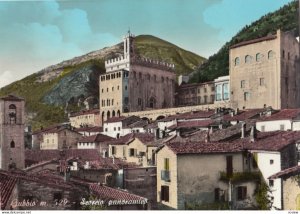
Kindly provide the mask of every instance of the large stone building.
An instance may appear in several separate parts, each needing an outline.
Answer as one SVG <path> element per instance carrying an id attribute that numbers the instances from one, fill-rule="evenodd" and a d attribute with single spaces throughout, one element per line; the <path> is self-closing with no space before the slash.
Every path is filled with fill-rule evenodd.
<path id="1" fill-rule="evenodd" d="M 232 108 L 262 108 L 265 106 L 271 106 L 275 109 L 292 108 L 296 108 L 300 106 L 300 96 L 299 49 L 299 43 L 292 32 L 282 32 L 279 29 L 275 35 L 269 35 L 265 37 L 248 41 L 242 42 L 231 47 L 230 52 L 230 98 Z"/>
<path id="2" fill-rule="evenodd" d="M 11 168 L 15 168 L 22 169 L 25 167 L 24 149 L 24 126 L 25 120 L 24 113 L 25 103 L 24 99 L 11 95 L 6 97 L 0 98 L 0 168 L 6 170 Z"/>
<path id="3" fill-rule="evenodd" d="M 106 120 L 112 116 L 119 116 L 124 112 L 133 112 L 154 109 L 169 108 L 174 106 L 175 102 L 174 93 L 175 95 L 175 82 L 176 76 L 174 70 L 174 65 L 154 60 L 142 58 L 135 54 L 134 45 L 134 36 L 129 32 L 124 39 L 124 55 L 118 58 L 110 59 L 105 62 L 106 73 L 100 76 L 100 113 L 102 121 Z"/>

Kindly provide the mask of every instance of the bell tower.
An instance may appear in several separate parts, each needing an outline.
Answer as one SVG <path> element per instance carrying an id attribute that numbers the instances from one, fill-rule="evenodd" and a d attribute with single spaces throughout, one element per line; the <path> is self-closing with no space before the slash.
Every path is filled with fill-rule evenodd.
<path id="1" fill-rule="evenodd" d="M 0 168 L 6 170 L 17 168 L 20 169 L 26 168 L 25 167 L 24 128 L 25 119 L 24 114 L 25 103 L 24 99 L 12 95 L 8 95 L 10 96 L 0 98 Z"/>
<path id="2" fill-rule="evenodd" d="M 129 29 L 127 35 L 125 35 L 123 39 L 124 45 L 124 58 L 130 60 L 130 58 L 134 56 L 134 46 L 133 41 L 135 36 L 130 32 L 130 31 Z"/>

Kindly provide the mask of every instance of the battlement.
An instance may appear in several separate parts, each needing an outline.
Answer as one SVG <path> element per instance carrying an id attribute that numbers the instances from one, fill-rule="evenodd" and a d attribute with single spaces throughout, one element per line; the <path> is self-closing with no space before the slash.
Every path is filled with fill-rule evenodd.
<path id="1" fill-rule="evenodd" d="M 160 69 L 172 71 L 176 70 L 175 69 L 175 65 L 171 63 L 164 62 L 164 61 L 155 60 L 147 58 L 139 57 L 134 57 L 136 58 L 132 58 L 131 63 L 136 64 L 137 64 L 150 67 L 154 67 Z"/>
<path id="2" fill-rule="evenodd" d="M 125 56 L 126 57 L 122 56 L 121 57 L 110 59 L 105 61 L 105 67 L 115 66 L 116 65 L 128 62 L 129 61 L 129 57 Z"/>

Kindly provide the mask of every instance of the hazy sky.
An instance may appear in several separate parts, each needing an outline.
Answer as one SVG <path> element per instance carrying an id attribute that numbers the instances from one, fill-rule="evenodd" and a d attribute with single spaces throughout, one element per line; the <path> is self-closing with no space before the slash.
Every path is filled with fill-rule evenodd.
<path id="1" fill-rule="evenodd" d="M 115 44 L 121 41 L 123 35 L 127 32 L 129 27 L 134 35 L 147 34 L 159 37 L 202 56 L 207 57 L 217 52 L 222 45 L 229 40 L 244 26 L 256 20 L 266 13 L 274 11 L 292 0 L 84 0 L 62 1 L 0 1 L 0 88 L 13 81 L 17 80 L 48 66 L 94 50 Z"/>

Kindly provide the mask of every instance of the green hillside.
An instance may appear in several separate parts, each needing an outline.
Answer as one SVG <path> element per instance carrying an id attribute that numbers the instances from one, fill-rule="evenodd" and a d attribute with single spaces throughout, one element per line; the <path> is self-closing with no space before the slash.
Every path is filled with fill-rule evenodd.
<path id="1" fill-rule="evenodd" d="M 23 97 L 26 101 L 27 123 L 32 125 L 34 131 L 42 126 L 48 126 L 57 123 L 66 121 L 68 112 L 78 111 L 84 107 L 81 101 L 88 97 L 94 97 L 96 105 L 99 97 L 99 91 L 98 78 L 100 74 L 105 72 L 104 64 L 104 60 L 114 57 L 122 53 L 122 44 L 118 44 L 113 48 L 111 52 L 107 52 L 107 49 L 96 51 L 91 55 L 87 54 L 83 56 L 72 59 L 56 65 L 22 79 L 0 89 L 0 96 L 4 96 L 10 94 L 14 94 Z M 146 35 L 136 36 L 135 43 L 136 52 L 142 56 L 158 60 L 162 60 L 176 65 L 176 74 L 189 73 L 202 62 L 204 58 L 190 52 L 184 50 L 170 43 L 153 36 Z M 54 74 L 58 71 L 60 71 L 58 75 L 53 78 L 48 79 L 44 81 L 40 81 L 44 76 L 50 73 Z"/>
<path id="2" fill-rule="evenodd" d="M 190 79 L 190 83 L 210 81 L 220 76 L 227 75 L 229 74 L 229 48 L 233 45 L 244 41 L 262 37 L 266 36 L 271 33 L 275 34 L 277 29 L 281 29 L 283 31 L 295 31 L 295 35 L 298 35 L 298 0 L 295 0 L 276 11 L 265 15 L 258 20 L 249 25 L 246 26 L 238 33 L 228 42 L 214 55 L 209 58 L 199 69 L 197 73 Z"/>
<path id="3" fill-rule="evenodd" d="M 188 74 L 196 68 L 200 64 L 205 61 L 205 58 L 199 56 L 193 53 L 180 48 L 171 43 L 150 35 L 142 35 L 135 38 L 135 42 L 136 52 L 143 57 L 160 60 L 163 60 L 167 62 L 175 64 L 176 72 L 177 75 L 184 74 Z"/>

